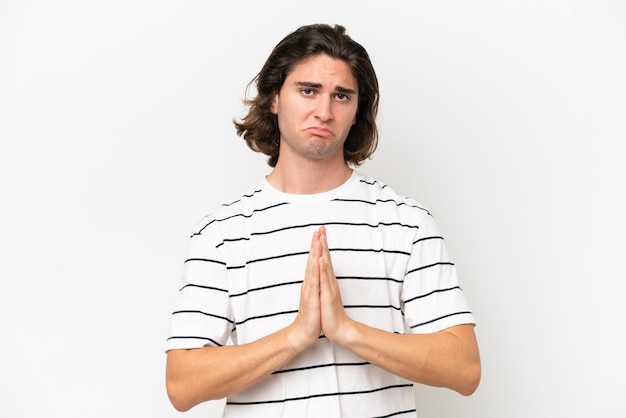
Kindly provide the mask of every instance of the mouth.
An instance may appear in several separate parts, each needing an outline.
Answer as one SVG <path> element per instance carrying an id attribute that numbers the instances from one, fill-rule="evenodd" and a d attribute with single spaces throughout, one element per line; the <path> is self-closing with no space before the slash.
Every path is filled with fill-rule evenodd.
<path id="1" fill-rule="evenodd" d="M 317 136 L 326 138 L 331 137 L 333 136 L 333 132 L 330 130 L 326 128 L 320 127 L 310 127 L 306 129 L 310 134 Z"/>

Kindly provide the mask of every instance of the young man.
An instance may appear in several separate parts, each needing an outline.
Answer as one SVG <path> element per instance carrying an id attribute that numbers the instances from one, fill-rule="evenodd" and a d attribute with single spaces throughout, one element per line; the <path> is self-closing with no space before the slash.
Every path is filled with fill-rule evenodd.
<path id="1" fill-rule="evenodd" d="M 227 397 L 224 417 L 363 417 L 416 416 L 412 382 L 449 388 L 467 396 L 475 391 L 480 379 L 480 360 L 473 328 L 474 320 L 456 278 L 456 271 L 430 213 L 423 206 L 352 169 L 371 155 L 377 144 L 378 81 L 366 51 L 346 34 L 342 26 L 314 25 L 298 28 L 277 45 L 255 80 L 258 96 L 246 102 L 250 112 L 240 121 L 234 121 L 238 132 L 253 150 L 268 154 L 272 172 L 248 193 L 201 220 L 192 236 L 167 346 L 167 388 L 172 404 L 181 412 L 207 400 Z"/>

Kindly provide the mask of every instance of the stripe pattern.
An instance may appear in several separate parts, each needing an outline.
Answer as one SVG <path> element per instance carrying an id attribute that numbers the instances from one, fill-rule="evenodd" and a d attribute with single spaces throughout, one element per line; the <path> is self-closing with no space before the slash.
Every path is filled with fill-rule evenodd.
<path id="1" fill-rule="evenodd" d="M 178 295 L 166 349 L 193 348 L 252 342 L 292 323 L 298 309 L 300 288 L 313 232 L 322 225 L 326 225 L 330 252 L 346 311 L 353 319 L 393 333 L 429 333 L 462 323 L 475 323 L 458 282 L 454 265 L 448 256 L 444 240 L 428 210 L 413 200 L 397 194 L 384 184 L 354 171 L 349 181 L 333 191 L 314 195 L 291 195 L 279 192 L 264 180 L 257 187 L 234 202 L 223 206 L 199 222 L 191 236 L 183 273 L 183 282 Z M 321 336 L 316 344 L 259 384 L 228 397 L 224 417 L 315 417 L 324 416 L 393 417 L 415 417 L 415 408 L 411 383 L 377 368 Z"/>

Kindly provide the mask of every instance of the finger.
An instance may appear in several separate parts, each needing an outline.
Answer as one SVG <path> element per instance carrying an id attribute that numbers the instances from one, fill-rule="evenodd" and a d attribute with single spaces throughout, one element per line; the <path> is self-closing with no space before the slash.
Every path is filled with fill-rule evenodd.
<path id="1" fill-rule="evenodd" d="M 320 230 L 320 240 L 319 238 L 321 248 L 320 252 L 321 254 L 318 260 L 318 268 L 320 272 L 320 291 L 325 294 L 326 301 L 330 302 L 340 299 L 338 285 L 332 264 L 330 252 L 328 245 L 326 231 L 325 227 L 321 227 Z"/>
<path id="2" fill-rule="evenodd" d="M 312 237 L 309 255 L 309 258 L 315 258 L 319 257 L 318 250 L 319 252 L 320 231 L 318 230 L 313 233 L 313 237 Z"/>
<path id="3" fill-rule="evenodd" d="M 320 271 L 326 273 L 330 278 L 334 279 L 334 274 L 330 252 L 328 245 L 326 229 L 323 225 L 319 230 L 320 234 L 320 238 L 319 239 L 321 247 L 320 253 L 320 257 L 323 262 L 320 265 Z"/>
<path id="4" fill-rule="evenodd" d="M 316 282 L 319 274 L 318 260 L 320 256 L 319 231 L 315 231 L 313 235 L 312 239 L 305 272 L 305 283 L 307 282 L 307 278 L 313 278 L 313 282 Z"/>
<path id="5" fill-rule="evenodd" d="M 295 322 L 298 330 L 302 330 L 305 340 L 310 343 L 316 341 L 321 331 L 320 307 L 319 266 L 319 261 L 321 249 L 321 245 L 319 241 L 319 232 L 317 231 L 313 234 L 307 264 L 305 267 L 304 277 L 300 293 L 300 299 L 298 312 Z"/>

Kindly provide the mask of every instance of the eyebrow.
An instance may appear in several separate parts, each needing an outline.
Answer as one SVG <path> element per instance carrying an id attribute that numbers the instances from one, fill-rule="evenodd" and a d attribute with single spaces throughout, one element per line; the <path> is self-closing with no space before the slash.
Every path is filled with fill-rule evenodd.
<path id="1" fill-rule="evenodd" d="M 304 87 L 315 88 L 321 88 L 323 84 L 310 82 L 305 82 L 301 81 L 303 82 L 295 82 L 294 84 L 298 86 Z M 356 90 L 339 86 L 336 86 L 336 91 L 341 93 L 348 94 L 357 94 Z"/>

